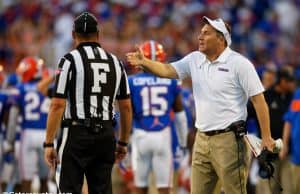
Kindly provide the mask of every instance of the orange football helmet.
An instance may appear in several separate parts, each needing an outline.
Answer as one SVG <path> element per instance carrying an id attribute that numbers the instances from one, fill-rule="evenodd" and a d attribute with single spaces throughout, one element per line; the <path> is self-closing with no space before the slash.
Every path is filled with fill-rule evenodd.
<path id="1" fill-rule="evenodd" d="M 31 57 L 26 57 L 22 59 L 18 66 L 16 70 L 17 75 L 19 76 L 22 82 L 27 82 L 35 79 L 39 79 L 42 78 L 43 74 L 45 69 L 44 60 L 38 57 L 34 57 L 30 56 Z"/>
<path id="2" fill-rule="evenodd" d="M 143 50 L 144 56 L 152 60 L 161 61 L 159 62 L 164 62 L 166 58 L 166 54 L 164 50 L 162 45 L 157 42 L 153 40 L 150 40 L 145 42 L 139 47 Z"/>

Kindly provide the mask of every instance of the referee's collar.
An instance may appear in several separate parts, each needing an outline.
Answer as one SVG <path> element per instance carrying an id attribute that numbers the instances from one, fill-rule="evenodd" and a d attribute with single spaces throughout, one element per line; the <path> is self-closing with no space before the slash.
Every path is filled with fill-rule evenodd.
<path id="1" fill-rule="evenodd" d="M 77 48 L 85 46 L 97 46 L 101 47 L 101 45 L 97 42 L 82 42 L 78 44 Z"/>

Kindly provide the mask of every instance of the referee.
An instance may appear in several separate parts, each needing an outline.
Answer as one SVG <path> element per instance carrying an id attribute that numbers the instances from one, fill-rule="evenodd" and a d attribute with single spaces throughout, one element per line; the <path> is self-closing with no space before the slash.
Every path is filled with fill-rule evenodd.
<path id="1" fill-rule="evenodd" d="M 120 160 L 124 158 L 127 151 L 127 144 L 131 127 L 132 119 L 132 114 L 130 96 L 126 73 L 120 60 L 115 56 L 107 52 L 98 44 L 99 36 L 98 23 L 96 18 L 88 12 L 84 12 L 75 19 L 72 34 L 76 48 L 64 56 L 60 61 L 56 75 L 55 86 L 48 116 L 46 138 L 44 143 L 45 153 L 45 160 L 49 166 L 56 169 L 56 180 L 58 187 L 60 193 L 81 193 L 84 173 L 87 179 L 89 194 L 107 194 L 112 193 L 111 176 L 111 171 L 115 159 Z M 115 99 L 117 98 L 121 116 L 120 120 L 121 126 L 117 143 L 116 143 L 112 126 L 113 116 L 113 107 Z M 58 140 L 57 150 L 54 149 L 53 143 L 57 129 L 62 126 L 62 138 Z"/>

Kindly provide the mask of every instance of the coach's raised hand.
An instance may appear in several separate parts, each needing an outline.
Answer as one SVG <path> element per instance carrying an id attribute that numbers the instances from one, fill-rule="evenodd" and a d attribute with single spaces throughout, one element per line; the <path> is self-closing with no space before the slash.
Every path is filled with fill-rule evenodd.
<path id="1" fill-rule="evenodd" d="M 169 78 L 174 79 L 172 78 L 178 79 L 178 77 L 177 73 L 174 68 L 169 64 L 163 63 L 159 61 L 155 61 L 147 58 L 145 57 L 143 52 L 142 49 L 137 46 L 136 47 L 136 52 L 133 52 L 127 53 L 127 61 L 133 66 L 137 68 L 143 69 L 143 70 L 151 73 L 157 76 L 162 77 Z"/>
<path id="2" fill-rule="evenodd" d="M 140 47 L 136 45 L 135 48 L 136 46 L 136 52 L 133 52 L 127 53 L 127 61 L 133 66 L 137 68 L 142 68 L 142 66 L 140 65 L 144 64 L 145 60 L 145 58 L 143 52 Z"/>

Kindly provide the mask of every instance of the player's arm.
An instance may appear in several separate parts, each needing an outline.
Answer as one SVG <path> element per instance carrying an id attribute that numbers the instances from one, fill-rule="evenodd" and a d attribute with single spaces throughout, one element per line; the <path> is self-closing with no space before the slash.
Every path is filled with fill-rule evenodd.
<path id="1" fill-rule="evenodd" d="M 18 124 L 19 107 L 16 105 L 12 105 L 9 110 L 8 117 L 7 130 L 5 146 L 6 150 L 11 150 L 13 147 L 13 143 L 15 139 L 16 134 L 17 122 Z"/>
<path id="2" fill-rule="evenodd" d="M 175 127 L 179 142 L 180 146 L 182 147 L 186 147 L 187 145 L 188 127 L 186 114 L 183 108 L 182 99 L 182 97 L 180 93 L 176 96 L 173 106 L 173 109 L 175 113 Z"/>
<path id="3" fill-rule="evenodd" d="M 260 93 L 256 95 L 255 95 L 250 98 L 252 102 L 256 112 L 260 127 L 261 132 L 262 140 L 263 145 L 261 146 L 265 146 L 271 151 L 272 151 L 275 145 L 275 143 L 271 136 L 270 126 L 269 123 L 270 123 L 269 110 L 263 94 L 264 93 Z"/>
<path id="4" fill-rule="evenodd" d="M 139 48 L 138 47 L 136 52 L 127 53 L 127 59 L 129 63 L 137 68 L 141 68 L 147 71 L 160 77 L 171 78 L 173 78 L 178 79 L 178 75 L 174 67 L 170 64 L 168 64 L 162 63 L 158 61 L 154 61 L 149 59 L 144 56 L 142 50 Z"/>

